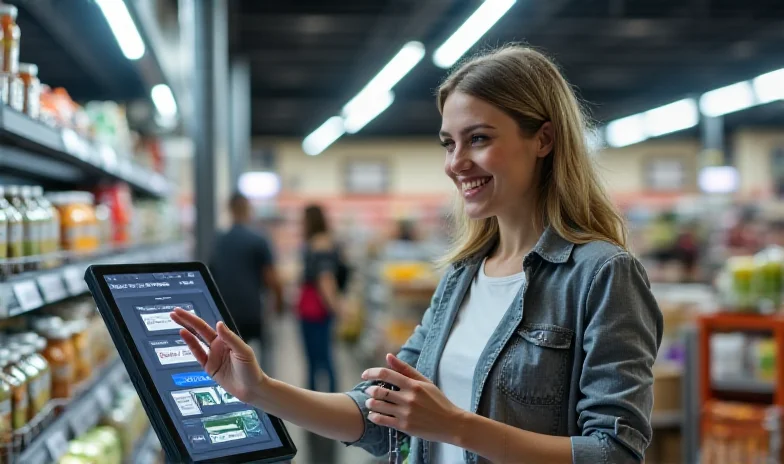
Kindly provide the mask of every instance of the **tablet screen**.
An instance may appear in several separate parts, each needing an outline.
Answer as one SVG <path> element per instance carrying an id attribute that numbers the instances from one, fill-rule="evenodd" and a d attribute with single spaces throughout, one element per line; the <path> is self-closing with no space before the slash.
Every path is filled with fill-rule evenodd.
<path id="1" fill-rule="evenodd" d="M 162 273 L 105 275 L 106 281 L 118 308 L 171 419 L 194 461 L 219 458 L 231 455 L 267 450 L 283 446 L 268 416 L 260 410 L 240 402 L 215 383 L 200 366 L 179 334 L 180 327 L 171 320 L 169 313 L 177 307 L 194 312 L 213 327 L 222 317 L 200 272 L 186 271 Z"/>

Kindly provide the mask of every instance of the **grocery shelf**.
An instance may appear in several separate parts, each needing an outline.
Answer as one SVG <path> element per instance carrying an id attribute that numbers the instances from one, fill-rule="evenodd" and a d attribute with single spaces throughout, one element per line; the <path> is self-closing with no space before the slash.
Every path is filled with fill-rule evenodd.
<path id="1" fill-rule="evenodd" d="M 125 462 L 129 464 L 155 464 L 157 461 L 157 457 L 156 446 L 158 439 L 151 425 L 147 430 L 136 442 L 134 448 L 131 458 Z"/>
<path id="2" fill-rule="evenodd" d="M 30 444 L 21 454 L 16 462 L 28 464 L 39 464 L 57 462 L 67 450 L 69 440 L 81 435 L 99 423 L 102 413 L 106 412 L 111 406 L 114 391 L 127 380 L 126 368 L 118 358 L 108 364 L 109 365 L 93 376 L 83 390 L 72 399 L 53 422 L 37 437 Z"/>
<path id="3" fill-rule="evenodd" d="M 95 184 L 104 179 L 124 181 L 139 195 L 151 197 L 165 197 L 169 191 L 168 181 L 161 175 L 126 160 L 121 161 L 116 151 L 107 145 L 93 144 L 69 129 L 58 129 L 36 120 L 5 105 L 0 105 L 0 160 L 0 168 L 11 173 L 21 174 L 40 181 L 52 181 L 59 184 L 81 187 L 87 184 Z"/>
<path id="4" fill-rule="evenodd" d="M 773 394 L 775 390 L 775 386 L 773 381 L 758 380 L 750 378 L 738 378 L 734 379 L 713 379 L 711 383 L 712 388 L 714 391 L 725 392 L 735 392 L 761 394 Z"/>
<path id="5" fill-rule="evenodd" d="M 653 429 L 668 429 L 681 428 L 683 421 L 683 411 L 661 411 L 659 412 L 654 412 L 651 417 L 651 425 Z"/>
<path id="6" fill-rule="evenodd" d="M 88 289 L 84 280 L 84 272 L 90 264 L 105 264 L 159 262 L 182 260 L 187 257 L 187 245 L 181 241 L 167 244 L 142 246 L 107 253 L 103 256 L 70 264 L 53 269 L 27 273 L 12 277 L 8 280 L 0 283 L 0 319 L 10 318 L 52 304 L 87 293 Z"/>

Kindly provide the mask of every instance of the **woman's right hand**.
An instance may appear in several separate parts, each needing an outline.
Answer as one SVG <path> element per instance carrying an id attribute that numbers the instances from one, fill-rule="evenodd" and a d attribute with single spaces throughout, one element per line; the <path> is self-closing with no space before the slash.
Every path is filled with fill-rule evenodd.
<path id="1" fill-rule="evenodd" d="M 222 322 L 218 322 L 215 331 L 201 318 L 180 308 L 176 308 L 170 315 L 173 321 L 183 327 L 180 331 L 180 335 L 190 349 L 196 359 L 201 365 L 209 376 L 229 393 L 241 401 L 247 403 L 252 403 L 254 397 L 262 391 L 269 378 L 261 369 L 250 346 L 234 333 Z M 205 351 L 205 345 L 193 334 L 195 333 L 210 345 Z"/>

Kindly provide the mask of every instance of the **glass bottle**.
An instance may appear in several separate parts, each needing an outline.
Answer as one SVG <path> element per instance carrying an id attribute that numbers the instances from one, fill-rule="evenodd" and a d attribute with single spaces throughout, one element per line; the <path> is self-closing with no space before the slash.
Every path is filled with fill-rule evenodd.
<path id="1" fill-rule="evenodd" d="M 0 202 L 0 279 L 6 277 L 9 273 L 7 262 L 8 256 L 8 251 L 9 243 L 8 239 L 9 231 L 8 212 L 3 202 L 4 200 L 4 192 L 3 186 L 0 186 L 0 198 L 3 198 Z"/>
<path id="2" fill-rule="evenodd" d="M 19 57 L 21 30 L 16 22 L 18 11 L 17 7 L 10 5 L 2 4 L 0 7 L 0 29 L 2 32 L 0 39 L 2 42 L 2 54 L 0 57 L 0 64 L 2 72 L 14 75 L 18 72 L 19 64 Z"/>
<path id="3" fill-rule="evenodd" d="M 23 272 L 23 267 L 21 259 L 24 255 L 24 220 L 22 214 L 9 202 L 10 194 L 10 188 L 0 188 L 2 195 L 0 198 L 0 208 L 6 212 L 8 227 L 8 239 L 7 256 L 9 260 L 14 260 L 14 264 L 9 266 L 9 274 L 17 274 Z"/>
<path id="4" fill-rule="evenodd" d="M 46 339 L 32 332 L 26 332 L 12 337 L 12 342 L 29 347 L 29 352 L 24 359 L 36 368 L 40 372 L 39 383 L 36 389 L 37 395 L 37 399 L 39 411 L 44 408 L 51 398 L 51 371 L 48 363 L 41 353 L 46 347 Z"/>
<path id="5" fill-rule="evenodd" d="M 23 111 L 32 118 L 38 119 L 40 115 L 41 84 L 38 75 L 38 65 L 27 63 L 19 63 L 19 76 L 23 83 L 24 88 Z"/>
<path id="6" fill-rule="evenodd" d="M 11 385 L 12 401 L 12 426 L 14 431 L 19 430 L 27 424 L 29 405 L 27 379 L 24 373 L 16 367 L 14 360 L 15 358 L 12 352 L 6 348 L 0 349 L 0 363 L 5 380 Z"/>
<path id="7" fill-rule="evenodd" d="M 18 369 L 22 371 L 27 378 L 28 400 L 28 409 L 27 422 L 31 421 L 43 408 L 41 401 L 42 397 L 40 396 L 41 384 L 41 373 L 37 367 L 29 362 L 29 358 L 35 351 L 33 347 L 12 342 L 6 345 L 11 352 L 11 361 L 14 362 Z"/>

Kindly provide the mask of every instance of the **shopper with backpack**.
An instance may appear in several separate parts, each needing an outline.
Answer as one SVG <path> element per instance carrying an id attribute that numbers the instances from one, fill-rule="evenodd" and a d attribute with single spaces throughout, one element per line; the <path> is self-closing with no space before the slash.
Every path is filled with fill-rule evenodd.
<path id="1" fill-rule="evenodd" d="M 339 313 L 342 305 L 340 293 L 345 286 L 348 278 L 348 269 L 342 261 L 339 248 L 330 233 L 326 219 L 320 206 L 311 205 L 305 208 L 303 221 L 305 241 L 302 253 L 303 268 L 300 291 L 297 307 L 308 365 L 308 385 L 311 390 L 317 390 L 318 378 L 319 374 L 324 373 L 328 380 L 328 392 L 337 392 L 336 379 L 332 351 L 332 328 L 335 315 Z"/>

